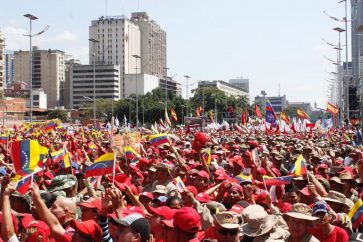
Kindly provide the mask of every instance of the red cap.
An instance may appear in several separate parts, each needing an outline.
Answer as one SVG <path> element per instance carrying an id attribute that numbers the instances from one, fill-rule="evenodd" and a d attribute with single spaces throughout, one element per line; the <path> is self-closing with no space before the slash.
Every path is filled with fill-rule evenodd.
<path id="1" fill-rule="evenodd" d="M 190 191 L 195 197 L 198 193 L 197 190 L 195 186 L 186 186 L 187 190 Z"/>
<path id="2" fill-rule="evenodd" d="M 151 200 L 155 199 L 154 198 L 152 194 L 153 193 L 147 192 L 144 192 L 140 193 L 139 197 L 141 197 L 141 196 L 149 198 Z"/>
<path id="3" fill-rule="evenodd" d="M 70 226 L 83 235 L 91 237 L 93 240 L 94 241 L 101 241 L 103 236 L 103 232 L 102 230 L 97 223 L 93 220 L 89 220 L 81 222 L 75 220 L 71 220 L 70 222 Z"/>
<path id="4" fill-rule="evenodd" d="M 229 179 L 229 176 L 226 174 L 222 174 L 218 176 L 215 178 L 215 181 L 223 181 Z"/>
<path id="5" fill-rule="evenodd" d="M 267 193 L 265 192 L 263 192 L 259 194 L 258 195 L 256 199 L 256 202 L 260 204 L 267 204 L 266 200 L 267 196 Z"/>
<path id="6" fill-rule="evenodd" d="M 318 169 L 328 169 L 329 168 L 327 164 L 320 164 L 318 167 Z"/>
<path id="7" fill-rule="evenodd" d="M 259 146 L 258 142 L 256 140 L 252 140 L 248 142 L 249 145 L 254 147 L 255 148 Z"/>
<path id="8" fill-rule="evenodd" d="M 90 198 L 90 199 L 82 203 L 80 203 L 80 206 L 82 206 L 86 208 L 95 208 L 99 211 L 103 210 L 102 209 L 101 200 L 100 198 Z"/>
<path id="9" fill-rule="evenodd" d="M 174 227 L 176 226 L 183 231 L 191 233 L 197 233 L 201 228 L 201 224 L 200 217 L 196 210 L 190 207 L 184 207 L 182 208 L 177 210 L 174 216 L 174 221 L 173 223 Z"/>
<path id="10" fill-rule="evenodd" d="M 261 174 L 262 175 L 267 175 L 267 171 L 262 167 L 258 167 L 257 170 L 257 172 Z"/>
<path id="11" fill-rule="evenodd" d="M 168 207 L 169 206 L 153 207 L 149 206 L 148 208 L 153 214 L 158 215 L 162 217 L 163 217 L 163 219 L 169 220 L 173 218 L 175 214 L 175 210 Z"/>
<path id="12" fill-rule="evenodd" d="M 194 198 L 197 200 L 202 203 L 206 203 L 210 201 L 210 196 L 208 194 L 204 193 L 200 193 Z"/>
<path id="13" fill-rule="evenodd" d="M 284 213 L 290 212 L 292 208 L 292 204 L 285 202 L 283 204 L 282 202 L 279 206 L 281 212 Z"/>
<path id="14" fill-rule="evenodd" d="M 201 171 L 200 171 L 196 174 L 199 176 L 203 178 L 205 178 L 209 180 L 210 178 L 209 174 L 205 171 L 203 170 Z"/>
<path id="15" fill-rule="evenodd" d="M 25 241 L 32 242 L 48 242 L 50 238 L 50 230 L 48 226 L 43 221 L 39 221 L 35 220 L 34 219 L 31 215 L 23 217 L 22 222 L 23 227 L 29 231 L 27 234 L 27 240 Z"/>

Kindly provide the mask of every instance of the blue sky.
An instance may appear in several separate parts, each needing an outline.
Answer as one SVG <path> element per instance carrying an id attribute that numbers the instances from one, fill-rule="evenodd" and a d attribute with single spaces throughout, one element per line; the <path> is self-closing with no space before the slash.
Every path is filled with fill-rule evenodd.
<path id="1" fill-rule="evenodd" d="M 335 67 L 324 58 L 336 59 L 336 52 L 329 46 L 323 43 L 322 38 L 332 43 L 338 43 L 338 35 L 331 29 L 337 26 L 345 27 L 329 18 L 323 13 L 324 9 L 331 15 L 342 18 L 344 14 L 344 5 L 332 0 L 259 0 L 181 0 L 108 0 L 108 16 L 123 15 L 130 16 L 133 11 L 145 11 L 167 31 L 167 42 L 169 75 L 176 75 L 176 79 L 183 84 L 183 95 L 185 95 L 185 82 L 184 75 L 190 75 L 189 85 L 198 80 L 227 80 L 240 76 L 250 79 L 250 94 L 253 99 L 263 89 L 270 95 L 277 95 L 279 83 L 281 88 L 281 94 L 286 94 L 289 101 L 317 102 L 318 106 L 325 108 L 327 100 L 327 79 L 332 78 L 327 72 L 335 71 Z M 9 0 L 3 2 L 0 11 L 0 28 L 7 38 L 7 49 L 13 50 L 28 49 L 28 39 L 22 36 L 28 29 L 28 23 L 23 14 L 30 12 L 40 18 L 34 24 L 34 31 L 41 30 L 46 24 L 51 26 L 47 32 L 34 40 L 34 45 L 38 45 L 43 49 L 53 48 L 62 50 L 80 59 L 84 64 L 88 64 L 88 30 L 91 20 L 106 15 L 106 0 Z"/>

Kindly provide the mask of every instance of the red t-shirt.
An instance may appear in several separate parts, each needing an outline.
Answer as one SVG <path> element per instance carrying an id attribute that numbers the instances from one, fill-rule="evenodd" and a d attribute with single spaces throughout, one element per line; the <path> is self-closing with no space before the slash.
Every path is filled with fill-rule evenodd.
<path id="1" fill-rule="evenodd" d="M 310 230 L 311 234 L 319 240 L 319 241 L 324 242 L 347 242 L 349 239 L 349 237 L 346 231 L 343 229 L 335 225 L 333 229 L 329 234 L 325 235 L 322 233 L 321 229 L 317 228 L 314 228 Z"/>

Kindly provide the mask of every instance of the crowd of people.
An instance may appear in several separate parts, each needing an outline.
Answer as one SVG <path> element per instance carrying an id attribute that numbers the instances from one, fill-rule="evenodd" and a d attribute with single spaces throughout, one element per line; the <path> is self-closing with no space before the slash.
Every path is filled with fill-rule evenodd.
<path id="1" fill-rule="evenodd" d="M 363 182 L 363 157 L 361 142 L 361 130 L 354 128 L 344 129 L 332 128 L 324 132 L 317 131 L 300 133 L 275 134 L 249 127 L 234 126 L 208 130 L 178 129 L 169 130 L 168 141 L 157 145 L 149 141 L 144 129 L 139 146 L 140 154 L 130 158 L 117 152 L 114 172 L 95 177 L 85 177 L 85 170 L 92 165 L 97 158 L 113 150 L 110 131 L 83 127 L 70 129 L 58 127 L 46 132 L 29 131 L 29 125 L 4 131 L 7 135 L 7 142 L 1 145 L 0 165 L 1 187 L 0 205 L 1 241 L 19 241 L 40 242 L 55 241 L 174 242 L 214 241 L 218 242 L 277 241 L 302 242 L 327 241 L 331 242 L 362 241 L 363 204 L 362 200 Z M 12 142 L 25 139 L 36 140 L 51 153 L 66 149 L 71 155 L 73 161 L 71 167 L 65 167 L 62 160 L 56 159 L 51 155 L 44 157 L 42 170 L 34 174 L 25 194 L 18 191 L 19 183 L 16 178 L 11 150 Z M 296 162 L 302 156 L 303 160 L 298 168 Z"/>

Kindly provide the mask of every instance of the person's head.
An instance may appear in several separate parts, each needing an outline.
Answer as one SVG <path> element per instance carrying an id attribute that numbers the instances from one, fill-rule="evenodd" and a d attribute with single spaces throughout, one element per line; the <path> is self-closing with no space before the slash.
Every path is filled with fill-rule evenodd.
<path id="1" fill-rule="evenodd" d="M 137 213 L 134 213 L 120 219 L 118 218 L 111 218 L 110 223 L 110 234 L 114 242 L 146 242 L 150 237 L 150 225 L 148 221 L 141 215 Z"/>
<path id="2" fill-rule="evenodd" d="M 161 220 L 161 224 L 162 230 L 161 236 L 164 242 L 173 242 L 177 241 L 174 231 L 173 220 Z"/>
<path id="3" fill-rule="evenodd" d="M 221 212 L 223 213 L 218 213 L 214 215 L 214 224 L 216 231 L 216 237 L 218 242 L 235 242 L 239 241 L 239 222 L 238 218 L 236 214 L 232 212 Z"/>
<path id="4" fill-rule="evenodd" d="M 292 207 L 291 211 L 285 214 L 284 213 L 284 218 L 288 225 L 290 234 L 292 238 L 296 238 L 297 239 L 304 237 L 310 227 L 312 223 L 312 222 L 317 220 L 317 218 L 312 216 L 312 211 L 310 207 L 305 204 L 301 203 L 297 203 L 292 206 Z"/>
<path id="5" fill-rule="evenodd" d="M 74 201 L 68 198 L 64 197 L 58 197 L 51 207 L 50 210 L 55 216 L 61 224 L 64 224 L 69 221 L 75 218 L 76 214 L 76 205 Z"/>
<path id="6" fill-rule="evenodd" d="M 300 201 L 300 195 L 299 190 L 295 187 L 292 188 L 286 191 L 285 196 L 285 201 L 291 204 L 299 203 Z"/>
<path id="7" fill-rule="evenodd" d="M 166 181 L 170 176 L 169 169 L 162 166 L 158 166 L 156 172 L 156 180 L 157 180 L 162 183 Z"/>
<path id="8" fill-rule="evenodd" d="M 183 201 L 180 197 L 176 196 L 171 196 L 173 197 L 169 197 L 166 201 L 166 205 L 171 208 L 174 209 L 181 209 L 179 208 L 183 207 Z"/>
<path id="9" fill-rule="evenodd" d="M 31 210 L 30 203 L 31 205 L 31 200 L 28 194 L 22 195 L 19 193 L 13 193 L 11 197 L 10 198 L 11 208 L 17 212 L 20 213 L 30 213 L 30 208 Z"/>
<path id="10" fill-rule="evenodd" d="M 177 210 L 174 216 L 174 220 L 173 225 L 175 229 L 175 235 L 178 242 L 180 241 L 181 242 L 189 240 L 195 237 L 197 233 L 200 229 L 201 228 L 201 224 L 200 217 L 196 210 L 190 207 L 184 207 L 182 208 Z"/>
<path id="11" fill-rule="evenodd" d="M 210 176 L 209 175 L 206 171 L 203 170 L 198 172 L 196 177 L 195 186 L 197 188 L 198 192 L 202 192 L 204 191 L 208 188 L 209 184 L 209 180 Z"/>
<path id="12" fill-rule="evenodd" d="M 142 192 L 139 196 L 139 201 L 146 207 L 150 206 L 154 198 L 152 194 L 153 193 L 147 192 Z"/>
<path id="13" fill-rule="evenodd" d="M 148 210 L 151 214 L 152 215 L 149 220 L 150 224 L 151 232 L 155 237 L 157 240 L 161 238 L 162 234 L 162 229 L 161 220 L 168 220 L 172 219 L 176 211 L 166 206 L 161 206 L 161 207 L 154 208 L 156 207 L 149 207 Z"/>
<path id="14" fill-rule="evenodd" d="M 231 187 L 228 193 L 226 194 L 225 201 L 229 206 L 232 206 L 243 199 L 243 191 L 242 187 L 238 184 L 236 183 L 232 183 Z"/>
<path id="15" fill-rule="evenodd" d="M 30 216 L 24 216 L 21 222 L 24 229 L 21 235 L 21 241 L 24 242 L 34 241 L 41 242 L 48 242 L 50 238 L 50 230 L 48 226 L 42 221 L 38 221 L 34 220 L 35 219 Z"/>
<path id="16" fill-rule="evenodd" d="M 99 226 L 94 220 L 89 220 L 80 222 L 74 219 L 70 221 L 70 226 L 75 229 L 75 232 L 72 241 L 77 242 L 98 242 L 102 241 L 103 233 L 102 229 Z"/>
<path id="17" fill-rule="evenodd" d="M 324 201 L 317 201 L 319 202 L 315 202 L 313 207 L 312 214 L 314 217 L 318 218 L 318 223 L 316 223 L 317 226 L 321 228 L 325 227 L 330 223 L 332 219 L 332 215 L 328 213 L 328 206 L 326 202 Z"/>
<path id="18" fill-rule="evenodd" d="M 76 196 L 78 187 L 78 182 L 77 178 L 73 175 L 68 175 L 59 175 L 52 179 L 50 187 L 50 192 L 64 191 L 67 197 L 72 197 Z"/>
<path id="19" fill-rule="evenodd" d="M 92 198 L 87 201 L 80 204 L 80 206 L 82 213 L 82 221 L 91 220 L 97 221 L 102 208 L 101 201 L 100 199 L 96 199 Z"/>

